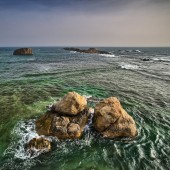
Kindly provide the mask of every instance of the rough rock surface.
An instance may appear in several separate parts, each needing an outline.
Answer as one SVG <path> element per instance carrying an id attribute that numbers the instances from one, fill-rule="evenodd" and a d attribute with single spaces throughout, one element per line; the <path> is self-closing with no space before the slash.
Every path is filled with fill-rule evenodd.
<path id="1" fill-rule="evenodd" d="M 137 133 L 136 125 L 134 120 L 133 119 L 122 107 L 119 101 L 116 97 L 112 97 L 105 99 L 97 104 L 95 108 L 94 116 L 93 120 L 94 126 L 94 128 L 98 131 L 105 137 L 111 138 L 122 137 L 135 137 Z"/>
<path id="2" fill-rule="evenodd" d="M 88 121 L 88 119 L 90 115 L 87 109 L 85 109 L 80 113 L 75 116 L 64 116 L 59 113 L 55 112 L 48 112 L 41 117 L 36 122 L 36 130 L 39 135 L 54 136 L 55 136 L 59 139 L 73 139 L 80 138 L 82 135 L 84 128 Z"/>
<path id="3" fill-rule="evenodd" d="M 82 50 L 77 48 L 64 48 L 64 50 L 73 51 L 79 52 L 82 53 L 91 53 L 104 54 L 112 54 L 110 52 L 104 51 L 99 50 L 94 48 L 90 48 L 86 50 Z"/>
<path id="4" fill-rule="evenodd" d="M 82 96 L 75 92 L 70 92 L 66 95 L 65 95 L 63 99 L 62 99 L 57 103 L 52 106 L 52 110 L 59 113 L 62 113 L 62 115 L 76 115 L 84 110 L 87 106 L 87 102 L 86 98 Z"/>
<path id="5" fill-rule="evenodd" d="M 42 138 L 34 138 L 30 140 L 26 147 L 31 151 L 38 150 L 47 152 L 51 150 L 51 142 L 50 141 L 46 139 L 41 137 Z"/>
<path id="6" fill-rule="evenodd" d="M 19 48 L 21 49 L 16 49 L 13 53 L 13 55 L 32 55 L 33 53 L 32 54 L 32 49 L 30 48 Z"/>

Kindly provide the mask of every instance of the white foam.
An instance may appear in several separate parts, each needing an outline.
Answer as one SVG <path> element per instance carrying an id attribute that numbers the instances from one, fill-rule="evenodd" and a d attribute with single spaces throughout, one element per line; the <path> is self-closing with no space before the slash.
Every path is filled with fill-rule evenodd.
<path id="1" fill-rule="evenodd" d="M 38 150 L 34 149 L 34 150 L 35 151 L 30 153 L 25 147 L 26 144 L 32 139 L 37 137 L 41 137 L 36 133 L 35 128 L 35 120 L 30 120 L 26 122 L 22 121 L 17 124 L 14 128 L 11 135 L 13 136 L 17 136 L 17 139 L 19 140 L 14 139 L 4 153 L 5 154 L 9 154 L 9 153 L 14 155 L 14 157 L 21 159 L 30 159 L 34 158 L 38 156 L 42 153 L 46 152 L 46 150 Z"/>
<path id="2" fill-rule="evenodd" d="M 48 64 L 35 64 L 36 69 L 40 71 L 41 72 L 47 71 L 51 70 L 51 66 Z"/>
<path id="3" fill-rule="evenodd" d="M 99 54 L 100 56 L 113 58 L 116 57 L 114 54 Z"/>
<path id="4" fill-rule="evenodd" d="M 70 51 L 70 53 L 77 53 L 77 51 Z"/>
<path id="5" fill-rule="evenodd" d="M 92 97 L 92 95 L 82 95 L 87 99 L 88 99 Z"/>
<path id="6" fill-rule="evenodd" d="M 121 68 L 126 69 L 130 69 L 134 70 L 139 68 L 139 66 L 137 65 L 135 65 L 122 63 L 120 65 Z"/>
<path id="7" fill-rule="evenodd" d="M 145 154 L 143 149 L 141 145 L 139 144 L 137 145 L 136 146 L 138 150 L 139 156 L 140 159 L 145 158 Z"/>
<path id="8" fill-rule="evenodd" d="M 139 50 L 135 50 L 135 52 L 141 53 L 141 51 Z"/>
<path id="9" fill-rule="evenodd" d="M 170 62 L 170 57 L 161 57 L 159 58 L 153 58 L 154 61 L 161 61 L 166 62 Z"/>

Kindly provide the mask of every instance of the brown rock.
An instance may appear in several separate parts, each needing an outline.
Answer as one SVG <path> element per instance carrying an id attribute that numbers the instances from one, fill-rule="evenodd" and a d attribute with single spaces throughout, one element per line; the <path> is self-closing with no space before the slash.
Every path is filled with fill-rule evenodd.
<path id="1" fill-rule="evenodd" d="M 13 55 L 32 55 L 33 53 L 32 54 L 32 49 L 30 48 L 19 48 L 21 49 L 16 49 L 13 53 Z"/>
<path id="2" fill-rule="evenodd" d="M 88 110 L 86 109 L 80 113 L 75 116 L 64 116 L 58 113 L 54 112 L 49 112 L 44 115 L 39 119 L 36 122 L 36 130 L 39 135 L 54 136 L 55 136 L 59 139 L 67 139 L 80 138 L 83 132 L 84 128 L 87 123 L 89 116 L 90 116 Z"/>
<path id="3" fill-rule="evenodd" d="M 137 133 L 136 125 L 134 120 L 133 119 L 122 107 L 119 101 L 116 97 L 112 97 L 105 99 L 97 104 L 95 108 L 94 116 L 93 120 L 94 126 L 94 128 L 98 131 L 105 137 L 111 138 L 120 137 L 135 137 Z"/>
<path id="4" fill-rule="evenodd" d="M 87 102 L 86 98 L 82 96 L 75 92 L 69 92 L 68 94 L 64 96 L 65 97 L 58 102 L 59 103 L 54 104 L 52 108 L 53 108 L 53 110 L 64 115 L 76 115 L 84 110 L 87 106 Z"/>
<path id="5" fill-rule="evenodd" d="M 27 149 L 32 150 L 30 151 L 38 150 L 47 152 L 51 150 L 51 142 L 48 140 L 44 138 L 35 138 L 31 139 L 27 145 Z"/>
<path id="6" fill-rule="evenodd" d="M 46 114 L 42 116 L 41 115 L 40 120 L 39 118 L 36 122 L 36 127 L 38 127 L 38 134 L 41 135 L 48 135 L 46 136 L 50 135 L 51 131 L 52 122 L 53 116 L 52 114 Z"/>
<path id="7" fill-rule="evenodd" d="M 104 51 L 99 50 L 94 48 L 84 49 L 83 50 L 78 48 L 64 48 L 64 50 L 73 51 L 79 52 L 82 53 L 87 53 L 96 54 L 94 53 L 101 54 L 112 54 L 110 52 Z"/>
<path id="8" fill-rule="evenodd" d="M 74 123 L 70 123 L 67 130 L 68 130 L 68 135 L 69 133 L 70 137 L 75 138 L 80 138 L 81 136 L 81 129 L 79 125 Z"/>

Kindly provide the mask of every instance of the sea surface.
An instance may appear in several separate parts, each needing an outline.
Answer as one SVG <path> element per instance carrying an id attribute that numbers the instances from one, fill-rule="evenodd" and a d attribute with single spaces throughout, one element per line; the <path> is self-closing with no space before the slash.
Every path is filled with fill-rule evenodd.
<path id="1" fill-rule="evenodd" d="M 166 170 L 170 169 L 170 48 L 98 48 L 112 53 L 112 55 L 86 54 L 67 51 L 60 47 L 38 47 L 33 49 L 33 55 L 29 56 L 13 56 L 12 54 L 15 48 L 0 48 L 0 169 L 3 170 L 151 170 Z M 60 99 L 69 91 L 75 91 L 87 97 L 89 106 L 93 106 L 102 99 L 107 97 L 114 96 L 120 100 L 125 110 L 133 117 L 136 122 L 138 131 L 138 136 L 132 140 L 128 138 L 113 140 L 103 138 L 95 133 L 90 120 L 85 129 L 84 134 L 80 140 L 68 140 L 62 141 L 55 138 L 48 138 L 53 142 L 52 151 L 45 154 L 38 153 L 31 155 L 25 151 L 24 146 L 28 141 L 34 137 L 38 136 L 35 130 L 34 121 L 46 112 L 48 106 Z M 145 59 L 150 61 L 143 61 Z"/>

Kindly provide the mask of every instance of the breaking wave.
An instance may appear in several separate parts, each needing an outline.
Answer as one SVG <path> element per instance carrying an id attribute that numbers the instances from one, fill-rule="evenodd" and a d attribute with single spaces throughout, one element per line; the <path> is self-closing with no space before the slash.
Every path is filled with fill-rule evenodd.
<path id="1" fill-rule="evenodd" d="M 139 66 L 137 65 L 129 64 L 121 63 L 120 66 L 121 68 L 126 69 L 135 70 L 139 68 Z"/>
<path id="2" fill-rule="evenodd" d="M 112 58 L 116 57 L 118 57 L 113 54 L 99 54 L 100 56 Z"/>
<path id="3" fill-rule="evenodd" d="M 25 121 L 20 121 L 14 128 L 11 134 L 12 136 L 17 137 L 18 140 L 11 140 L 13 141 L 9 147 L 6 150 L 4 154 L 10 154 L 14 155 L 15 158 L 23 159 L 23 160 L 27 159 L 31 159 L 36 157 L 45 152 L 45 150 L 41 151 L 35 149 L 34 152 L 29 152 L 25 147 L 28 142 L 32 139 L 34 138 L 41 137 L 36 133 L 35 128 L 35 120 L 31 120 L 24 122 Z M 52 139 L 47 138 L 50 140 Z"/>

